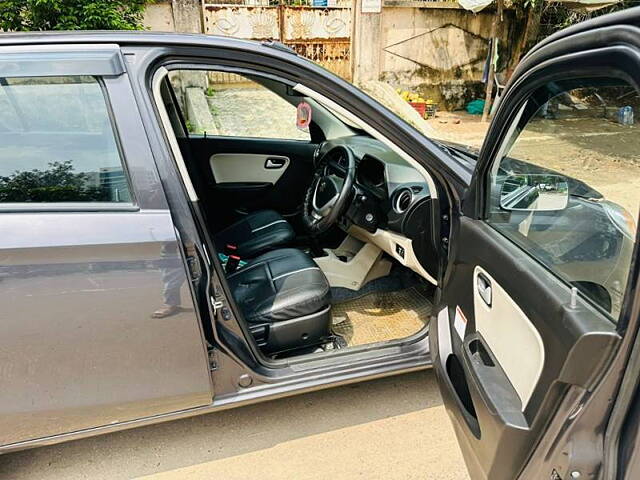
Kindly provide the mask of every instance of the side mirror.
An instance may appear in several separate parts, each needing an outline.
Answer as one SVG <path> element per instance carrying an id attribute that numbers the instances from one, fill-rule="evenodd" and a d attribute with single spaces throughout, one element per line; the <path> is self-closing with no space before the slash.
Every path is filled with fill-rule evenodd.
<path id="1" fill-rule="evenodd" d="M 516 211 L 556 211 L 565 209 L 569 201 L 568 183 L 565 177 L 552 174 L 517 174 L 508 176 L 503 184 L 500 196 L 500 207 L 505 210 Z"/>

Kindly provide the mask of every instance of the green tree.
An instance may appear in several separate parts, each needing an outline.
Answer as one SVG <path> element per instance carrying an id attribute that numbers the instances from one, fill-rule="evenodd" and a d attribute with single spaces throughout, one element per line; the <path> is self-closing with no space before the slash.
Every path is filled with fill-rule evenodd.
<path id="1" fill-rule="evenodd" d="M 87 186 L 87 175 L 83 173 L 74 173 L 71 160 L 63 162 L 51 162 L 48 169 L 44 170 L 34 169 L 35 170 L 16 172 L 8 176 L 0 176 L 0 203 L 15 202 L 77 202 L 108 201 L 108 192 L 104 189 L 97 186 Z"/>
<path id="2" fill-rule="evenodd" d="M 145 6 L 154 0 L 0 0 L 0 27 L 5 31 L 79 30 L 134 30 L 143 28 L 142 21 Z"/>

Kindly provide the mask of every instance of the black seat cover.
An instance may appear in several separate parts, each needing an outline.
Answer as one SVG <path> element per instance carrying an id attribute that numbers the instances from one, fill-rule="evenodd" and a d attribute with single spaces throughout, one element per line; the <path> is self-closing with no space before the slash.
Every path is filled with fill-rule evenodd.
<path id="1" fill-rule="evenodd" d="M 308 255 L 297 249 L 288 248 L 271 251 L 256 258 L 240 269 L 228 276 L 229 286 L 242 313 L 256 339 L 266 352 L 275 352 L 316 345 L 326 342 L 330 335 L 330 286 L 324 274 Z"/>
<path id="2" fill-rule="evenodd" d="M 227 244 L 236 245 L 238 254 L 241 258 L 253 258 L 262 253 L 289 244 L 295 237 L 295 232 L 288 222 L 279 214 L 272 210 L 264 210 L 251 213 L 225 229 L 217 233 L 214 237 L 215 244 L 219 252 L 224 252 Z"/>

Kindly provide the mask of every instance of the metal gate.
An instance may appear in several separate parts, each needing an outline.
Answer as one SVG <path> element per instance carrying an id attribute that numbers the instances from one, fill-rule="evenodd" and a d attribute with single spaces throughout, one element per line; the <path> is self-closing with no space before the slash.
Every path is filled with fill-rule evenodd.
<path id="1" fill-rule="evenodd" d="M 280 4 L 276 5 L 216 4 L 204 3 L 203 7 L 204 29 L 207 34 L 230 36 L 247 39 L 262 40 L 272 39 L 277 40 L 292 48 L 300 55 L 310 59 L 347 80 L 351 80 L 351 9 L 350 2 L 346 5 L 337 4 L 325 7 Z"/>

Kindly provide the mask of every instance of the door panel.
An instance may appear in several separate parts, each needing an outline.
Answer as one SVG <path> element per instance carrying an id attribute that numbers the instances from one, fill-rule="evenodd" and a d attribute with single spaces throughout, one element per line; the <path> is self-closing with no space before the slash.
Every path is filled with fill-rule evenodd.
<path id="1" fill-rule="evenodd" d="M 569 385 L 591 386 L 602 359 L 593 352 L 606 352 L 617 338 L 613 324 L 597 312 L 583 299 L 578 299 L 575 308 L 571 308 L 571 292 L 551 273 L 482 221 L 462 217 L 452 273 L 443 290 L 443 302 L 437 320 L 430 328 L 431 348 L 443 398 L 462 448 L 472 478 L 511 479 L 516 477 L 558 400 Z M 493 311 L 488 316 L 482 299 L 478 299 L 478 275 L 482 271 L 491 283 Z M 460 310 L 467 320 L 462 339 L 456 327 L 456 309 Z"/>
<path id="2" fill-rule="evenodd" d="M 271 185 L 276 184 L 288 168 L 290 161 L 288 157 L 275 154 L 262 154 L 221 153 L 212 155 L 209 162 L 211 167 L 212 174 L 217 184 L 237 183 L 238 184 L 248 183 L 269 184 Z"/>
<path id="3" fill-rule="evenodd" d="M 2 334 L 0 338 L 0 445 L 7 445 L 211 404 L 213 393 L 208 357 L 192 296 L 176 224 L 168 206 L 119 48 L 114 45 L 101 45 L 97 56 L 86 46 L 33 46 L 18 49 L 25 60 L 12 59 L 12 76 L 33 78 L 3 78 L 2 88 L 13 90 L 16 109 L 2 109 L 3 115 L 14 115 L 21 121 L 1 122 L 15 127 L 16 132 L 4 132 L 0 154 L 0 226 L 0 294 Z M 154 313 L 164 304 L 179 307 L 174 315 L 158 318 Z M 57 80 L 50 77 L 52 63 L 56 65 Z M 12 47 L 2 47 L 3 53 L 10 53 Z"/>
<path id="4" fill-rule="evenodd" d="M 208 404 L 212 401 L 208 365 L 182 262 L 169 211 L 97 213 L 1 213 L 4 234 L 0 240 L 0 274 L 3 333 L 0 337 L 0 358 L 2 385 L 0 392 L 0 445 L 7 444 L 150 416 Z M 169 285 L 175 286 L 184 308 L 179 314 L 163 319 L 153 318 L 152 314 L 163 304 Z"/>
<path id="5" fill-rule="evenodd" d="M 200 137 L 192 136 L 187 139 L 193 159 L 193 167 L 200 179 L 201 198 L 209 221 L 217 229 L 223 228 L 248 212 L 264 209 L 274 209 L 289 220 L 294 220 L 300 210 L 305 192 L 311 182 L 313 171 L 313 153 L 317 145 L 306 141 L 272 139 L 225 137 Z"/>
<path id="6" fill-rule="evenodd" d="M 522 310 L 513 300 L 502 286 L 482 267 L 476 266 L 474 273 L 474 312 L 477 332 L 481 337 L 488 350 L 492 353 L 505 372 L 507 378 L 517 392 L 524 411 L 539 379 L 544 365 L 544 346 L 538 331 Z"/>

